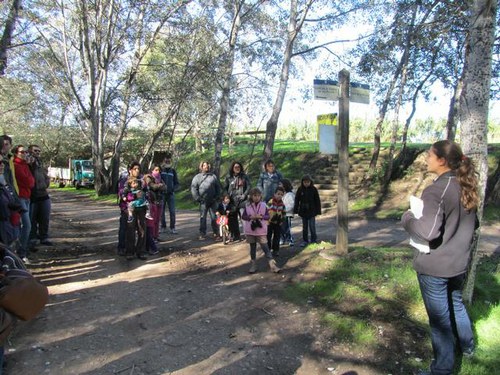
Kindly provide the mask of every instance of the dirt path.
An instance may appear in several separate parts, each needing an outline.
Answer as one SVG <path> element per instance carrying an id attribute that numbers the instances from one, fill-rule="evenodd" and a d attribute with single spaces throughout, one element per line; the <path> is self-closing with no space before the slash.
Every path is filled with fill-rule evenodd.
<path id="1" fill-rule="evenodd" d="M 53 195 L 53 212 L 51 230 L 54 247 L 40 247 L 31 270 L 50 288 L 50 303 L 38 318 L 30 322 L 20 322 L 6 348 L 7 374 L 134 374 L 197 374 L 387 374 L 387 361 L 393 360 L 392 353 L 365 353 L 353 352 L 336 344 L 331 332 L 325 332 L 318 318 L 319 314 L 315 307 L 295 305 L 283 299 L 282 291 L 301 269 L 293 260 L 300 247 L 282 249 L 284 271 L 278 275 L 268 272 L 263 259 L 259 258 L 260 273 L 248 275 L 248 245 L 242 243 L 225 246 L 219 243 L 196 240 L 198 223 L 197 212 L 183 211 L 178 213 L 179 235 L 162 234 L 159 256 L 149 257 L 147 261 L 128 261 L 115 255 L 118 215 L 117 206 L 91 202 L 86 197 L 55 191 Z M 407 238 L 396 222 L 353 220 L 350 224 L 350 237 L 353 244 L 365 246 L 406 244 Z M 319 239 L 333 240 L 335 232 L 333 216 L 318 220 Z M 491 233 L 482 236 L 486 252 L 498 251 L 498 228 L 490 228 Z M 294 231 L 297 239 L 300 225 L 296 221 Z"/>

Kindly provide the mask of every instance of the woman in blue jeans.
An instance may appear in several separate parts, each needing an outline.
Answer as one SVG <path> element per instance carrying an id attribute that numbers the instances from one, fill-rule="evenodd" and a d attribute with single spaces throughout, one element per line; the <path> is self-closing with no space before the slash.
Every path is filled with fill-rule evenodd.
<path id="1" fill-rule="evenodd" d="M 429 252 L 417 252 L 412 265 L 416 271 L 431 330 L 431 338 L 434 356 L 429 371 L 423 371 L 419 374 L 449 375 L 453 373 L 455 358 L 455 341 L 464 356 L 472 356 L 474 351 L 474 339 L 470 320 L 462 299 L 462 290 L 470 258 L 470 246 L 476 225 L 476 210 L 479 204 L 477 189 L 478 183 L 474 166 L 469 158 L 464 155 L 456 143 L 449 141 L 440 141 L 433 144 L 427 154 L 427 171 L 437 174 L 437 178 L 422 193 L 423 209 L 422 215 L 418 220 L 410 210 L 402 216 L 402 224 L 412 237 L 428 243 Z"/>

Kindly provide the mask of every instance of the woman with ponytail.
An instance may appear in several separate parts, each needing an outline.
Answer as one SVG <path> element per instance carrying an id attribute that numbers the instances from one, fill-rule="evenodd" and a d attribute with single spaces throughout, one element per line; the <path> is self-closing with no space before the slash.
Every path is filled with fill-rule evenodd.
<path id="1" fill-rule="evenodd" d="M 455 357 L 455 340 L 464 356 L 472 356 L 474 349 L 473 333 L 470 320 L 462 299 L 462 290 L 470 258 L 470 246 L 477 221 L 476 212 L 479 203 L 477 175 L 472 161 L 463 154 L 458 144 L 447 140 L 434 143 L 428 151 L 427 160 L 427 171 L 437 174 L 437 178 L 422 193 L 423 209 L 422 215 L 418 220 L 410 210 L 403 215 L 402 223 L 407 232 L 413 237 L 428 242 L 430 253 L 417 252 L 412 265 L 416 271 L 423 299 L 429 319 L 434 357 L 429 371 L 424 371 L 419 374 L 449 375 L 453 373 Z"/>

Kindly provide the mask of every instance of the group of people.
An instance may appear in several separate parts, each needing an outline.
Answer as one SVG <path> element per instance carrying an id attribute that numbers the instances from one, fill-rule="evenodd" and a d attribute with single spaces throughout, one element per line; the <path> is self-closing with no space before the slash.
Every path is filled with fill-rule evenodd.
<path id="1" fill-rule="evenodd" d="M 423 207 L 422 215 L 418 217 L 410 210 L 402 216 L 402 224 L 411 236 L 428 243 L 430 251 L 416 253 L 413 264 L 429 319 L 434 358 L 428 371 L 421 371 L 422 375 L 448 375 L 453 373 L 457 346 L 464 357 L 474 356 L 475 347 L 471 322 L 462 299 L 462 291 L 470 260 L 470 244 L 478 224 L 476 212 L 480 203 L 477 175 L 473 164 L 456 143 L 449 141 L 440 141 L 433 144 L 427 154 L 427 167 L 429 172 L 438 174 L 433 184 L 425 189 L 422 195 Z M 252 188 L 249 177 L 245 174 L 242 163 L 233 162 L 222 186 L 211 168 L 210 162 L 200 162 L 199 173 L 192 179 L 191 190 L 193 199 L 199 203 L 200 216 L 199 239 L 204 240 L 207 235 L 207 215 L 209 215 L 214 237 L 218 241 L 217 217 L 227 216 L 232 241 L 241 240 L 239 221 L 242 222 L 243 232 L 250 247 L 250 274 L 257 271 L 256 252 L 257 242 L 264 253 L 272 273 L 280 271 L 275 259 L 278 255 L 280 245 L 286 242 L 293 247 L 293 237 L 290 232 L 292 215 L 298 214 L 302 219 L 303 246 L 316 241 L 315 217 L 321 213 L 321 204 L 318 191 L 309 175 L 304 176 L 295 194 L 289 180 L 284 178 L 276 169 L 273 160 L 268 160 L 265 165 L 256 185 Z M 146 194 L 147 189 L 132 187 L 130 177 L 137 179 L 140 174 L 140 166 L 135 161 L 129 168 L 129 188 L 122 190 L 124 225 L 135 227 L 135 231 L 127 231 L 126 242 L 132 244 L 126 248 L 127 255 L 142 257 L 142 252 L 138 251 L 144 241 L 142 237 L 147 208 L 140 205 L 127 209 L 127 205 Z M 164 192 L 163 199 L 165 204 L 165 180 L 161 178 L 167 169 L 153 168 L 152 179 L 144 179 L 154 192 L 153 186 Z M 140 233 L 138 240 L 131 237 L 133 232 Z M 170 228 L 175 230 L 175 215 L 173 223 Z M 175 211 L 174 204 L 169 204 L 170 209 Z M 165 212 L 164 206 L 159 212 Z"/>
<path id="2" fill-rule="evenodd" d="M 193 179 L 191 185 L 191 193 L 193 198 L 199 205 L 200 216 L 199 239 L 204 240 L 207 236 L 207 218 L 209 214 L 214 240 L 220 240 L 218 223 L 220 216 L 226 216 L 230 235 L 229 241 L 241 241 L 240 224 L 241 220 L 245 237 L 250 246 L 251 263 L 249 273 L 256 273 L 256 246 L 258 242 L 269 261 L 270 269 L 275 272 L 280 272 L 275 260 L 279 255 L 280 246 L 286 243 L 290 246 L 294 246 L 294 240 L 291 231 L 292 217 L 297 213 L 302 219 L 303 228 L 302 232 L 303 238 L 302 246 L 307 246 L 308 243 L 317 241 L 315 222 L 315 217 L 321 214 L 321 203 L 318 191 L 309 175 L 303 176 L 300 186 L 294 195 L 291 181 L 283 177 L 271 159 L 264 164 L 264 170 L 260 175 L 256 186 L 252 188 L 249 177 L 245 172 L 242 164 L 236 161 L 232 163 L 222 185 L 215 174 L 211 170 L 211 164 L 206 161 L 202 161 L 199 166 L 199 172 Z"/>
<path id="3" fill-rule="evenodd" d="M 34 143 L 27 148 L 21 144 L 12 147 L 12 138 L 7 135 L 1 136 L 2 145 L 0 163 L 0 241 L 14 249 L 25 264 L 30 264 L 29 256 L 31 252 L 37 251 L 37 241 L 43 245 L 51 246 L 52 244 L 49 238 L 49 229 L 51 202 L 48 190 L 50 183 L 50 179 L 40 157 L 42 148 Z"/>
<path id="4" fill-rule="evenodd" d="M 1 146 L 0 171 L 0 272 L 6 272 L 13 269 L 25 269 L 25 265 L 30 263 L 29 257 L 30 251 L 35 252 L 38 239 L 42 245 L 52 245 L 48 237 L 51 202 L 48 192 L 50 181 L 47 171 L 40 158 L 42 148 L 34 143 L 27 148 L 21 144 L 12 147 L 12 138 L 7 135 L 0 136 Z M 10 333 L 13 325 L 14 315 L 0 308 L 0 374 L 2 373 L 4 350 L 4 344 Z"/>
<path id="5" fill-rule="evenodd" d="M 131 162 L 127 169 L 127 173 L 121 176 L 118 183 L 118 195 L 120 210 L 119 234 L 118 243 L 118 255 L 126 256 L 128 260 L 136 258 L 146 260 L 146 254 L 154 255 L 158 253 L 157 244 L 159 240 L 160 228 L 165 231 L 167 230 L 165 211 L 168 205 L 170 217 L 169 226 L 171 234 L 177 234 L 175 210 L 175 192 L 178 188 L 179 183 L 176 171 L 172 165 L 172 156 L 167 154 L 161 165 L 155 165 L 145 174 L 141 174 L 141 164 L 137 161 Z"/>

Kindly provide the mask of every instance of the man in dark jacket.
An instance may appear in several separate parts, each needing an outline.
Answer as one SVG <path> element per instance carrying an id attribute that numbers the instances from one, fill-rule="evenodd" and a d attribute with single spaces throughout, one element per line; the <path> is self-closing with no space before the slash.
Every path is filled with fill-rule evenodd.
<path id="1" fill-rule="evenodd" d="M 36 145 L 30 145 L 28 150 L 34 161 L 30 164 L 30 168 L 35 180 L 35 185 L 31 193 L 30 215 L 31 221 L 30 246 L 34 246 L 38 237 L 41 245 L 53 246 L 48 237 L 51 207 L 51 200 L 47 190 L 50 185 L 50 179 L 46 170 L 40 158 L 41 150 L 40 146 Z"/>
<path id="2" fill-rule="evenodd" d="M 170 233 L 177 234 L 176 226 L 175 203 L 175 191 L 177 191 L 179 184 L 178 178 L 176 170 L 172 167 L 172 158 L 171 154 L 167 154 L 161 166 L 161 177 L 166 188 L 163 198 L 163 205 L 161 215 L 161 228 L 166 231 L 166 222 L 165 211 L 168 204 L 170 221 L 169 223 L 170 229 Z"/>
<path id="3" fill-rule="evenodd" d="M 194 200 L 199 203 L 200 213 L 200 218 L 199 239 L 202 240 L 206 238 L 207 224 L 206 225 L 207 212 L 210 214 L 211 224 L 215 239 L 218 240 L 218 228 L 216 222 L 216 212 L 218 204 L 218 200 L 221 192 L 221 188 L 216 175 L 211 172 L 211 163 L 204 161 L 202 161 L 199 166 L 199 172 L 193 179 L 191 185 L 191 192 Z"/>

